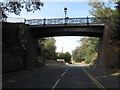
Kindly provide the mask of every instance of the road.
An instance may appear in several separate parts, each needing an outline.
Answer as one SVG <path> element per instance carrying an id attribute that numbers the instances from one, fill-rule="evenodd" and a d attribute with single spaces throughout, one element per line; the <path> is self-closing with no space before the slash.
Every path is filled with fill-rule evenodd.
<path id="1" fill-rule="evenodd" d="M 14 74 L 9 74 L 3 75 L 3 90 L 6 88 L 51 88 L 49 89 L 53 90 L 57 88 L 102 88 L 118 88 L 118 80 L 109 76 L 102 72 L 93 68 L 84 65 L 70 64 L 72 65 L 53 66 L 49 66 L 38 69 L 36 69 L 32 71 L 26 72 L 28 71 L 13 73 Z"/>

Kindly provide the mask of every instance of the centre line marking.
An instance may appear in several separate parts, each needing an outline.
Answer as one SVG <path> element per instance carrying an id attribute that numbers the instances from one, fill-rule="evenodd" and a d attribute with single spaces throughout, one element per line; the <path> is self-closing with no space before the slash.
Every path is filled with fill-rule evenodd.
<path id="1" fill-rule="evenodd" d="M 65 72 L 60 76 L 63 77 L 66 72 Z"/>
<path id="2" fill-rule="evenodd" d="M 59 78 L 53 87 L 52 90 L 54 90 L 54 89 L 60 80 Z"/>
<path id="3" fill-rule="evenodd" d="M 55 86 L 56 87 L 60 80 L 60 77 L 52 88 L 52 90 L 54 90 Z M 64 76 L 67 70 L 68 69 L 66 69 L 61 76 L 62 78 Z"/>
<path id="4" fill-rule="evenodd" d="M 66 71 L 68 70 L 67 68 Z"/>

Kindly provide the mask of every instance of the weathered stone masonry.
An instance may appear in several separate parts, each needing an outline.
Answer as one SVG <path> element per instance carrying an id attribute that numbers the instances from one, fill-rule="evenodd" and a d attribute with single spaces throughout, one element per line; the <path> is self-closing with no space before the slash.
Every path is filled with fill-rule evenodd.
<path id="1" fill-rule="evenodd" d="M 2 72 L 4 73 L 8 72 L 21 70 L 26 69 L 30 69 L 34 67 L 35 67 L 36 61 L 36 40 L 32 37 L 30 32 L 29 25 L 27 25 L 20 23 L 3 23 L 2 32 L 2 40 L 3 44 L 2 47 Z"/>
<path id="2" fill-rule="evenodd" d="M 3 23 L 2 28 L 2 72 L 4 73 L 8 72 L 17 71 L 25 69 L 30 70 L 35 67 L 36 67 L 37 61 L 37 54 L 38 56 L 37 49 L 37 40 L 31 32 L 30 26 L 23 23 Z M 99 43 L 99 54 L 97 66 L 100 69 L 106 70 L 110 68 L 113 65 L 117 64 L 119 59 L 120 53 L 120 48 L 115 46 L 114 44 L 110 44 L 110 38 L 109 40 L 111 28 L 110 29 L 109 25 L 105 25 L 104 31 L 103 34 L 100 38 Z M 37 34 L 39 34 L 38 32 Z"/>

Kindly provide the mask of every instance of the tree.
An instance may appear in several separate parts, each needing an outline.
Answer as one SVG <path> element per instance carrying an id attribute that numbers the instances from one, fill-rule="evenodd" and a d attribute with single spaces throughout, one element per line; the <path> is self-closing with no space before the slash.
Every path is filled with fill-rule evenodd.
<path id="1" fill-rule="evenodd" d="M 109 17 L 113 15 L 115 13 L 113 9 L 111 9 L 110 3 L 106 5 L 105 2 L 89 2 L 88 4 L 93 7 L 91 8 L 93 9 L 89 10 L 90 14 L 96 17 Z"/>
<path id="2" fill-rule="evenodd" d="M 29 2 L 24 0 L 20 0 L 19 3 L 17 0 L 16 2 L 13 0 L 3 0 L 3 2 L 0 2 L 0 6 L 2 7 L 3 18 L 7 18 L 7 14 L 5 13 L 15 13 L 16 15 L 20 15 L 21 12 L 23 8 L 25 8 L 27 12 L 35 12 L 36 10 L 40 10 L 40 7 L 44 5 L 40 0 L 34 0 L 36 1 L 32 0 L 29 0 Z"/>
<path id="3" fill-rule="evenodd" d="M 69 52 L 65 52 L 67 53 L 64 53 L 64 58 L 65 62 L 70 62 L 71 60 L 71 54 Z"/>
<path id="4" fill-rule="evenodd" d="M 81 44 L 78 48 L 77 46 L 76 49 L 72 52 L 73 58 L 74 60 L 79 61 L 84 61 L 84 59 L 86 63 L 90 63 L 92 60 L 94 56 L 94 58 L 97 57 L 97 54 L 96 54 L 98 50 L 98 38 L 92 37 L 88 37 L 90 38 L 83 38 L 78 42 L 81 42 Z"/>
<path id="5" fill-rule="evenodd" d="M 110 39 L 111 37 L 112 42 L 117 44 L 117 42 L 119 46 L 120 36 L 119 38 L 120 28 L 119 26 L 120 22 L 120 1 L 114 3 L 110 3 L 106 4 L 105 2 L 92 2 L 88 3 L 91 7 L 92 5 L 92 9 L 88 11 L 90 12 L 90 14 L 96 17 L 110 17 L 110 20 L 109 18 L 108 22 L 110 25 L 112 29 L 111 35 Z M 116 9 L 114 11 L 111 7 L 111 4 L 115 4 L 116 6 L 115 5 Z"/>
<path id="6" fill-rule="evenodd" d="M 47 39 L 48 38 L 40 38 L 36 41 L 39 41 L 37 42 L 38 46 L 38 55 L 40 55 L 44 57 L 46 57 L 46 50 L 44 48 L 45 45 L 44 45 Z"/>
<path id="7" fill-rule="evenodd" d="M 64 59 L 64 53 L 58 52 L 57 54 L 57 58 L 60 59 Z"/>
<path id="8" fill-rule="evenodd" d="M 118 47 L 120 44 L 120 39 L 119 35 L 120 31 L 120 25 L 119 27 L 120 21 L 120 1 L 115 3 L 117 4 L 116 8 L 116 14 L 114 14 L 114 18 L 113 22 L 111 26 L 112 26 L 112 30 L 111 39 L 112 41 L 117 43 Z"/>
<path id="9" fill-rule="evenodd" d="M 57 55 L 56 57 L 56 52 L 55 39 L 53 38 L 48 38 L 44 44 L 44 48 L 46 51 L 47 55 L 47 59 L 56 59 Z"/>
<path id="10" fill-rule="evenodd" d="M 75 60 L 76 62 L 80 62 L 83 61 L 82 54 L 82 52 L 80 52 L 80 47 L 76 47 L 76 49 L 72 51 L 72 56 L 74 61 Z"/>

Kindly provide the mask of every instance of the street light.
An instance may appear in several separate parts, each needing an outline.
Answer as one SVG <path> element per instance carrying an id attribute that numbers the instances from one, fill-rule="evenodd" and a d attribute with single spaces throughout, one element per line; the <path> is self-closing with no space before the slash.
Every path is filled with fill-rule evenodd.
<path id="1" fill-rule="evenodd" d="M 65 6 L 64 10 L 65 16 L 66 19 L 67 8 Z"/>
<path id="2" fill-rule="evenodd" d="M 67 8 L 65 6 L 64 10 L 65 16 L 65 27 L 67 23 L 66 22 L 66 18 Z"/>

